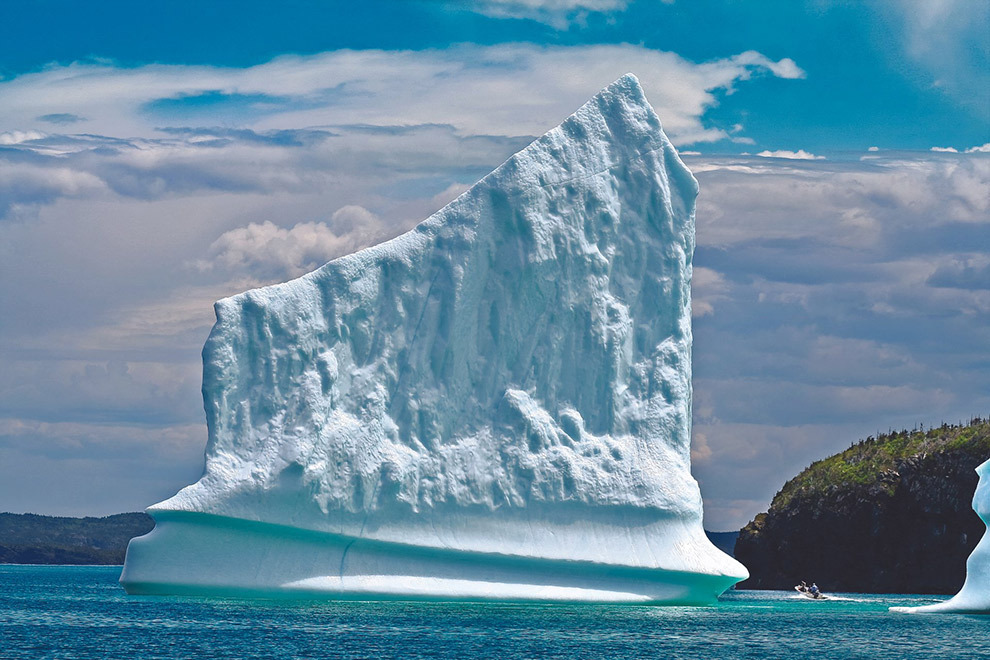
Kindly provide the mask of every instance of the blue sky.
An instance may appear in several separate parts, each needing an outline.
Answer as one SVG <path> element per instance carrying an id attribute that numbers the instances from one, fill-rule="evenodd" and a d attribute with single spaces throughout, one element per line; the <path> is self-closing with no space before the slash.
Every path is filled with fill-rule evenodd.
<path id="1" fill-rule="evenodd" d="M 638 74 L 667 131 L 700 181 L 695 291 L 695 472 L 702 485 L 709 528 L 736 528 L 764 508 L 776 489 L 801 467 L 879 429 L 958 420 L 990 409 L 990 4 L 968 0 L 784 1 L 481 0 L 466 2 L 5 3 L 0 11 L 0 286 L 0 510 L 93 515 L 138 509 L 165 497 L 200 474 L 205 436 L 199 389 L 199 352 L 212 321 L 211 301 L 243 289 L 296 276 L 331 258 L 410 228 L 627 70 Z"/>
<path id="2" fill-rule="evenodd" d="M 526 10 L 537 2 L 445 2 L 373 1 L 343 5 L 332 2 L 102 2 L 97 10 L 87 4 L 48 0 L 34 3 L 9 3 L 0 12 L 7 27 L 0 70 L 7 78 L 52 64 L 106 57 L 121 66 L 134 67 L 150 63 L 243 67 L 260 64 L 287 53 L 308 55 L 342 49 L 444 49 L 457 42 L 487 45 L 515 42 L 544 45 L 631 44 L 674 53 L 697 63 L 755 50 L 775 60 L 787 57 L 798 61 L 809 76 L 799 84 L 770 80 L 739 88 L 733 101 L 712 109 L 705 117 L 710 124 L 727 128 L 744 122 L 748 135 L 772 149 L 797 141 L 812 150 L 863 149 L 873 145 L 926 150 L 933 137 L 945 145 L 970 146 L 985 138 L 989 90 L 980 84 L 988 66 L 985 3 L 970 1 L 878 0 L 872 3 L 787 0 L 692 2 L 566 1 L 552 4 L 575 7 L 569 11 Z M 36 25 L 46 17 L 45 38 L 38 38 Z M 581 8 L 597 6 L 616 8 L 597 13 Z"/>

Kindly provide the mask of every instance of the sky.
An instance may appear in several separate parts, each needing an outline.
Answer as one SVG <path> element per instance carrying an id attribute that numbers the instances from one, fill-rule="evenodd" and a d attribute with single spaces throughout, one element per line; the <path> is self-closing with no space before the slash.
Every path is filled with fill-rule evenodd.
<path id="1" fill-rule="evenodd" d="M 990 413 L 990 4 L 981 0 L 769 1 L 553 0 L 195 2 L 41 0 L 0 5 L 0 336 L 0 511 L 96 516 L 145 508 L 200 477 L 206 433 L 200 389 L 202 346 L 213 322 L 212 301 L 250 288 L 296 277 L 334 258 L 410 229 L 627 71 L 638 75 L 669 136 L 700 182 L 694 278 L 694 398 L 693 471 L 703 490 L 707 529 L 736 530 L 765 508 L 783 483 L 809 464 L 879 431 L 960 421 Z"/>

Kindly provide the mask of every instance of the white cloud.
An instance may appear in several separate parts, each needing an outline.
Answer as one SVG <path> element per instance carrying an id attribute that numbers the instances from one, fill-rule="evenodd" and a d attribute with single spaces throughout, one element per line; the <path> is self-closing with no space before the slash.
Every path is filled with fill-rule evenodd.
<path id="1" fill-rule="evenodd" d="M 805 75 L 791 59 L 774 60 L 754 51 L 703 63 L 690 62 L 674 54 L 626 44 L 565 47 L 540 47 L 523 43 L 481 47 L 467 44 L 441 51 L 337 51 L 310 56 L 284 56 L 264 64 L 241 69 L 203 66 L 153 65 L 125 69 L 106 64 L 76 64 L 54 67 L 0 82 L 0 115 L 13 130 L 37 130 L 39 118 L 54 109 L 81 118 L 72 128 L 82 133 L 121 137 L 157 137 L 156 128 L 165 125 L 230 124 L 261 131 L 295 129 L 328 124 L 411 125 L 440 123 L 452 125 L 460 134 L 541 135 L 604 86 L 631 70 L 638 75 L 673 140 L 678 144 L 725 139 L 726 132 L 703 125 L 702 115 L 717 103 L 716 91 L 732 91 L 736 84 L 761 74 L 793 79 Z M 181 100 L 204 95 L 215 101 L 205 110 Z"/>
<path id="2" fill-rule="evenodd" d="M 220 267 L 231 273 L 248 274 L 268 280 L 282 280 L 300 276 L 317 268 L 334 258 L 354 251 L 384 238 L 384 227 L 380 219 L 368 210 L 356 205 L 347 205 L 334 212 L 331 219 L 332 227 L 323 222 L 300 222 L 289 228 L 282 228 L 269 221 L 254 223 L 225 232 L 210 245 L 208 259 L 196 263 L 202 271 Z"/>
<path id="3" fill-rule="evenodd" d="M 472 11 L 495 18 L 508 19 L 528 19 L 543 23 L 561 31 L 575 23 L 582 24 L 586 22 L 589 14 L 622 11 L 628 6 L 630 0 L 476 0 L 468 5 Z"/>
<path id="4" fill-rule="evenodd" d="M 806 77 L 806 73 L 797 65 L 795 61 L 789 58 L 784 58 L 775 62 L 759 52 L 753 51 L 747 51 L 731 58 L 732 62 L 749 67 L 760 68 L 764 68 L 768 70 L 774 75 L 780 78 L 787 79 L 802 79 Z"/>
<path id="5" fill-rule="evenodd" d="M 0 391 L 10 417 L 27 424 L 56 410 L 67 418 L 42 435 L 46 444 L 66 436 L 89 448 L 110 427 L 120 439 L 137 427 L 199 428 L 199 350 L 213 320 L 211 301 L 257 285 L 293 276 L 342 253 L 411 227 L 570 112 L 601 86 L 633 69 L 678 144 L 727 137 L 704 121 L 718 97 L 757 75 L 799 76 L 796 65 L 750 53 L 703 64 L 634 46 L 547 49 L 516 45 L 463 48 L 455 57 L 439 52 L 346 52 L 281 59 L 249 69 L 151 66 L 125 70 L 106 65 L 59 67 L 0 83 L 0 115 L 12 130 L 41 132 L 35 118 L 58 111 L 81 118 L 70 126 L 80 135 L 43 135 L 9 145 L 0 158 L 0 196 L 9 208 L 0 228 L 0 304 L 2 316 Z M 986 272 L 990 163 L 979 147 L 962 154 L 880 152 L 865 162 L 792 157 L 808 152 L 765 152 L 774 157 L 693 155 L 688 161 L 701 182 L 694 281 L 697 458 L 704 491 L 727 529 L 752 513 L 752 502 L 769 500 L 781 474 L 794 473 L 831 448 L 862 436 L 877 419 L 895 425 L 971 413 L 985 404 L 990 291 L 980 287 Z M 274 98 L 262 111 L 248 103 L 242 114 L 166 115 L 154 110 L 156 100 L 212 91 Z M 750 493 L 720 491 L 725 468 L 754 484 Z M 25 434 L 10 432 L 18 438 L 0 459 L 27 466 Z M 112 422 L 74 420 L 88 409 L 101 409 Z M 134 431 L 136 447 L 160 437 Z M 31 469 L 52 471 L 52 462 L 37 462 Z M 733 126 L 732 139 L 748 140 Z"/>
<path id="6" fill-rule="evenodd" d="M 696 466 L 709 460 L 713 454 L 712 450 L 709 445 L 707 438 L 703 432 L 696 431 L 692 434 L 691 449 L 691 463 Z"/>
<path id="7" fill-rule="evenodd" d="M 15 130 L 0 133 L 0 145 L 12 145 L 35 140 L 43 139 L 46 135 L 38 131 L 28 130 L 30 131 L 21 131 Z"/>
<path id="8" fill-rule="evenodd" d="M 901 426 L 972 414 L 990 383 L 979 365 L 990 341 L 990 291 L 978 287 L 988 262 L 978 242 L 990 222 L 985 191 L 990 184 L 990 161 L 982 154 L 883 153 L 866 162 L 777 159 L 741 156 L 695 156 L 689 160 L 701 183 L 694 279 L 696 411 L 695 469 L 709 502 L 709 523 L 727 529 L 746 522 L 756 501 L 768 501 L 783 474 L 793 473 L 829 451 L 871 432 L 873 424 Z M 0 281 L 18 283 L 0 291 L 6 327 L 4 396 L 10 417 L 43 417 L 56 407 L 69 423 L 102 430 L 109 422 L 72 420 L 90 408 L 101 410 L 123 428 L 150 415 L 164 424 L 190 425 L 199 415 L 199 352 L 212 320 L 212 300 L 317 266 L 348 241 L 359 248 L 361 229 L 395 232 L 411 226 L 463 190 L 519 143 L 458 137 L 451 128 L 330 128 L 335 137 L 308 141 L 294 137 L 301 147 L 273 144 L 276 134 L 170 136 L 160 152 L 153 140 L 121 145 L 97 168 L 89 149 L 48 142 L 61 153 L 53 162 L 100 172 L 117 168 L 160 181 L 208 178 L 228 168 L 244 186 L 182 188 L 167 182 L 160 197 L 124 197 L 104 183 L 40 208 L 33 223 L 0 223 Z M 1 456 L 33 470 L 54 469 L 52 461 L 26 458 L 21 444 Z M 753 478 L 746 492 L 720 487 L 729 473 Z M 135 448 L 156 440 L 151 432 L 134 434 Z M 212 262 L 205 272 L 187 267 L 200 259 Z M 164 462 L 178 476 L 181 461 Z M 85 465 L 90 475 L 111 469 Z M 142 162 L 128 154 L 148 150 Z M 11 351 L 30 353 L 12 362 Z"/>
<path id="9" fill-rule="evenodd" d="M 957 149 L 953 147 L 940 147 L 934 146 L 929 150 L 933 152 L 950 153 L 958 153 Z"/>
<path id="10" fill-rule="evenodd" d="M 868 149 L 869 152 L 877 152 L 879 151 L 879 147 L 875 146 L 870 146 Z"/>
<path id="11" fill-rule="evenodd" d="M 462 185 L 465 170 L 478 176 L 529 142 L 528 138 L 508 138 L 497 136 L 457 136 L 453 127 L 438 125 L 391 127 L 342 126 L 315 130 L 254 132 L 249 130 L 187 129 L 172 131 L 168 137 L 124 140 L 110 137 L 52 136 L 29 148 L 24 146 L 0 154 L 0 219 L 6 214 L 26 220 L 37 215 L 39 207 L 67 198 L 120 202 L 121 198 L 156 200 L 222 195 L 238 196 L 252 193 L 324 196 L 338 193 L 342 198 L 332 209 L 355 200 L 380 197 L 380 187 L 387 181 L 396 186 L 399 181 L 420 182 L 413 197 L 428 199 L 447 186 Z M 393 207 L 397 200 L 382 202 Z M 328 212 L 320 209 L 318 218 Z"/>
<path id="12" fill-rule="evenodd" d="M 990 358 L 990 255 L 984 239 L 990 229 L 990 163 L 983 155 L 883 152 L 865 161 L 790 160 L 740 156 L 700 156 L 688 161 L 701 185 L 698 210 L 694 321 L 695 432 L 705 438 L 695 468 L 706 502 L 706 523 L 722 529 L 738 528 L 771 499 L 783 475 L 794 474 L 812 462 L 878 430 L 959 420 L 985 409 L 990 377 L 980 365 Z"/>
<path id="13" fill-rule="evenodd" d="M 989 142 L 982 145 L 969 148 L 965 150 L 965 153 L 990 153 L 990 142 Z"/>
<path id="14" fill-rule="evenodd" d="M 726 280 L 721 273 L 705 267 L 694 267 L 692 281 L 692 316 L 696 318 L 713 314 L 715 310 L 715 304 L 718 300 L 723 299 L 728 288 Z"/>
<path id="15" fill-rule="evenodd" d="M 758 156 L 768 158 L 780 158 L 800 160 L 824 160 L 824 157 L 799 149 L 798 151 L 779 150 L 773 151 L 765 150 L 756 154 Z"/>
<path id="16" fill-rule="evenodd" d="M 62 161 L 34 162 L 20 162 L 7 160 L 0 156 L 0 219 L 9 211 L 32 205 L 48 203 L 62 197 L 88 197 L 107 191 L 107 185 L 100 176 Z"/>
<path id="17" fill-rule="evenodd" d="M 919 153 L 875 157 L 863 162 L 777 159 L 739 156 L 692 159 L 690 166 L 702 182 L 704 193 L 698 199 L 698 245 L 724 247 L 744 245 L 752 240 L 813 242 L 817 247 L 841 246 L 853 249 L 875 249 L 907 241 L 909 236 L 921 236 L 955 223 L 978 225 L 989 223 L 990 200 L 984 192 L 990 184 L 990 162 L 978 155 L 946 157 Z"/>

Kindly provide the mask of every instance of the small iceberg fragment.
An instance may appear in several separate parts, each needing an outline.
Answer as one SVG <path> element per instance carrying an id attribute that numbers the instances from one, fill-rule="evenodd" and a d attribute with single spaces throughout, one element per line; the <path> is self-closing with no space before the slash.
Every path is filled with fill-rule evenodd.
<path id="1" fill-rule="evenodd" d="M 929 605 L 914 607 L 891 607 L 889 611 L 912 613 L 973 613 L 990 614 L 990 532 L 985 534 L 974 549 L 967 561 L 967 577 L 961 589 L 953 598 L 946 601 Z M 990 459 L 980 465 L 977 469 L 979 480 L 973 499 L 973 507 L 984 523 L 990 527 Z"/>

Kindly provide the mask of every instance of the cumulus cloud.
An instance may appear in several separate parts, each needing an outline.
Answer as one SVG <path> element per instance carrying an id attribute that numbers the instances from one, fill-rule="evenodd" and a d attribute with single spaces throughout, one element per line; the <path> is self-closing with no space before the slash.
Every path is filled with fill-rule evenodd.
<path id="1" fill-rule="evenodd" d="M 248 129 L 178 128 L 168 130 L 167 137 L 125 139 L 102 136 L 49 136 L 28 146 L 21 144 L 0 154 L 0 218 L 14 211 L 21 219 L 62 198 L 151 200 L 223 194 L 276 193 L 315 194 L 336 188 L 366 194 L 386 180 L 400 178 L 421 182 L 417 193 L 427 197 L 453 184 L 467 172 L 480 174 L 526 144 L 530 139 L 493 136 L 458 136 L 453 127 L 441 125 L 389 127 L 344 126 L 319 129 L 257 132 Z"/>
<path id="2" fill-rule="evenodd" d="M 165 65 L 120 68 L 102 62 L 53 67 L 0 82 L 0 114 L 13 129 L 31 130 L 53 105 L 82 119 L 72 126 L 84 133 L 122 137 L 155 137 L 157 127 L 217 119 L 255 130 L 296 129 L 328 124 L 402 125 L 440 123 L 452 125 L 461 134 L 538 135 L 558 122 L 599 89 L 631 70 L 637 74 L 665 122 L 666 130 L 678 145 L 726 138 L 726 132 L 703 125 L 702 114 L 717 103 L 717 91 L 731 91 L 737 83 L 762 74 L 794 79 L 804 73 L 791 59 L 774 60 L 754 51 L 698 64 L 675 55 L 628 44 L 561 47 L 541 47 L 525 44 L 482 46 L 467 44 L 441 51 L 337 51 L 309 56 L 286 56 L 248 68 Z M 211 95 L 209 105 L 195 102 L 204 95 Z M 168 101 L 168 112 L 162 112 L 161 102 Z"/>
<path id="3" fill-rule="evenodd" d="M 202 271 L 220 266 L 230 272 L 251 274 L 256 277 L 279 280 L 293 278 L 315 269 L 332 259 L 384 238 L 384 226 L 376 215 L 358 205 L 347 205 L 333 212 L 330 225 L 323 222 L 301 222 L 289 228 L 282 228 L 269 221 L 254 223 L 225 232 L 209 246 L 209 260 L 201 260 L 197 264 Z"/>
<path id="4" fill-rule="evenodd" d="M 755 154 L 758 156 L 768 158 L 780 158 L 800 160 L 824 160 L 824 156 L 819 156 L 809 152 L 800 149 L 796 151 L 780 150 L 773 151 L 765 150 Z"/>
<path id="5" fill-rule="evenodd" d="M 705 455 L 695 468 L 706 502 L 706 523 L 718 529 L 737 528 L 768 504 L 783 475 L 794 474 L 811 462 L 879 430 L 954 421 L 985 410 L 990 379 L 979 365 L 990 356 L 990 250 L 985 237 L 990 234 L 990 163 L 983 154 L 883 152 L 863 161 L 793 160 L 749 156 L 692 158 L 689 163 L 701 183 L 698 212 L 694 324 L 695 428 L 704 438 Z"/>
<path id="6" fill-rule="evenodd" d="M 691 458 L 692 464 L 696 465 L 707 462 L 711 457 L 713 453 L 708 443 L 707 438 L 703 432 L 696 431 L 692 434 L 691 449 Z"/>
<path id="7" fill-rule="evenodd" d="M 45 138 L 42 148 L 20 149 L 23 173 L 50 166 L 93 176 L 86 185 L 64 185 L 30 222 L 0 222 L 0 281 L 19 283 L 0 290 L 4 333 L 0 345 L 10 376 L 3 393 L 8 418 L 52 422 L 82 424 L 129 424 L 154 418 L 162 425 L 192 424 L 199 414 L 199 351 L 212 321 L 212 300 L 299 274 L 337 255 L 413 226 L 525 143 L 525 139 L 457 135 L 454 127 L 345 125 L 312 129 L 320 134 L 187 128 L 140 140 Z M 693 449 L 712 524 L 724 529 L 744 523 L 738 501 L 769 500 L 778 484 L 775 479 L 864 434 L 864 424 L 910 425 L 972 414 L 990 383 L 977 365 L 990 342 L 990 292 L 979 286 L 985 270 L 990 161 L 984 154 L 883 152 L 865 161 L 809 160 L 744 156 L 692 156 L 689 161 L 701 184 L 694 280 L 696 423 L 705 440 Z M 746 493 L 719 492 L 720 464 L 759 479 Z M 761 430 L 770 430 L 775 443 L 746 445 Z M 109 184 L 114 173 L 125 172 L 131 185 Z M 91 408 L 103 411 L 102 420 L 81 417 Z M 815 442 L 801 436 L 813 424 Z"/>
<path id="8" fill-rule="evenodd" d="M 15 159 L 6 159 L 0 154 L 0 220 L 12 211 L 21 212 L 37 205 L 51 203 L 60 198 L 71 198 L 86 197 L 103 192 L 107 187 L 105 182 L 100 176 L 81 168 L 75 168 L 67 163 L 53 160 L 45 163 L 35 162 L 19 162 Z"/>
<path id="9" fill-rule="evenodd" d="M 119 196 L 149 200 L 214 193 L 320 192 L 347 180 L 355 190 L 374 188 L 374 184 L 402 172 L 431 195 L 451 185 L 468 183 L 565 117 L 600 88 L 631 69 L 636 71 L 663 119 L 666 132 L 679 144 L 714 141 L 730 137 L 725 131 L 704 125 L 703 114 L 717 103 L 718 95 L 757 75 L 796 77 L 804 74 L 790 59 L 774 60 L 754 51 L 700 64 L 666 53 L 629 45 L 540 48 L 520 43 L 486 47 L 467 45 L 441 52 L 340 51 L 305 57 L 284 57 L 249 68 L 150 65 L 126 69 L 103 63 L 56 66 L 0 82 L 0 116 L 13 125 L 0 138 L 11 149 L 0 152 L 0 215 L 27 221 L 40 207 L 64 198 L 109 200 Z M 71 125 L 76 134 L 48 134 L 40 127 L 53 123 Z M 733 141 L 748 141 L 738 124 L 731 129 Z M 237 127 L 216 127 L 215 122 L 228 120 Z M 55 104 L 64 112 L 42 113 Z M 206 108 L 197 100 L 205 96 L 211 99 Z M 162 115 L 162 102 L 171 110 Z"/>
<path id="10" fill-rule="evenodd" d="M 714 314 L 716 301 L 724 298 L 728 285 L 723 275 L 712 269 L 696 266 L 693 270 L 692 283 L 692 314 L 695 318 Z"/>
<path id="11" fill-rule="evenodd" d="M 978 155 L 933 154 L 929 156 L 895 154 L 857 162 L 778 159 L 750 157 L 713 157 L 691 166 L 705 186 L 705 193 L 699 199 L 699 246 L 725 247 L 759 241 L 784 241 L 796 251 L 813 242 L 817 249 L 825 246 L 898 251 L 943 249 L 956 246 L 956 233 L 969 231 L 958 224 L 985 224 L 990 203 L 984 191 L 990 182 L 990 160 Z"/>
<path id="12" fill-rule="evenodd" d="M 13 145 L 43 139 L 47 135 L 41 132 L 33 130 L 22 131 L 18 130 L 13 130 L 0 133 L 0 145 Z"/>
<path id="13" fill-rule="evenodd" d="M 784 58 L 778 61 L 774 61 L 759 52 L 753 51 L 747 51 L 729 59 L 735 63 L 749 68 L 749 76 L 753 70 L 765 69 L 777 77 L 785 79 L 801 79 L 806 77 L 806 73 L 791 58 Z M 742 129 L 738 123 L 734 128 L 734 132 Z"/>
<path id="14" fill-rule="evenodd" d="M 965 150 L 965 153 L 990 153 L 990 143 L 986 143 L 979 146 L 972 147 Z"/>
<path id="15" fill-rule="evenodd" d="M 637 72 L 667 128 L 679 145 L 720 139 L 747 140 L 744 127 L 714 128 L 704 118 L 719 99 L 755 76 L 801 77 L 797 64 L 750 52 L 704 64 L 635 46 L 540 48 L 518 44 L 494 47 L 465 46 L 456 52 L 345 52 L 286 58 L 244 69 L 160 65 L 122 69 L 106 64 L 58 66 L 0 83 L 0 113 L 9 142 L 0 152 L 0 376 L 0 418 L 22 425 L 0 440 L 0 464 L 52 471 L 52 458 L 30 452 L 25 439 L 32 432 L 46 444 L 67 436 L 92 453 L 101 434 L 141 445 L 173 433 L 200 443 L 186 463 L 201 466 L 199 351 L 213 321 L 211 301 L 259 285 L 293 277 L 341 254 L 411 228 L 625 71 Z M 961 153 L 871 153 L 865 160 L 822 159 L 801 150 L 737 156 L 690 155 L 687 160 L 700 182 L 694 278 L 696 468 L 715 528 L 736 528 L 779 487 L 779 478 L 883 425 L 901 426 L 963 417 L 986 408 L 990 297 L 987 287 L 990 165 L 983 146 Z M 44 118 L 54 108 L 79 120 L 62 124 Z M 51 134 L 52 127 L 70 126 L 74 134 Z M 86 418 L 89 409 L 104 411 L 101 419 Z M 206 97 L 211 111 L 193 108 Z M 179 470 L 179 458 L 161 460 Z"/>

